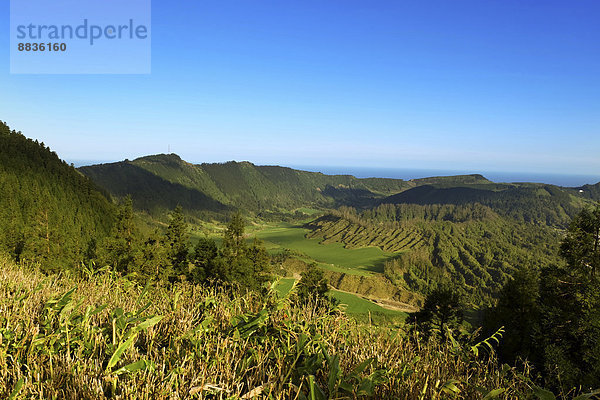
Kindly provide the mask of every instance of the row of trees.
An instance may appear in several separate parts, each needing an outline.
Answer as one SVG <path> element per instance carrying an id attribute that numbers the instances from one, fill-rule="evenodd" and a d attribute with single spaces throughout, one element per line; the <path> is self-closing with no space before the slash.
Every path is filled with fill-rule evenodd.
<path id="1" fill-rule="evenodd" d="M 252 244 L 248 244 L 244 232 L 246 223 L 240 213 L 233 215 L 223 235 L 221 246 L 212 238 L 201 237 L 195 247 L 191 249 L 189 230 L 181 207 L 176 207 L 171 214 L 170 222 L 163 234 L 158 230 L 144 237 L 136 226 L 131 198 L 127 197 L 118 208 L 116 221 L 109 236 L 102 240 L 95 249 L 90 249 L 91 258 L 98 265 L 110 265 L 123 274 L 131 274 L 141 279 L 152 279 L 157 281 L 170 282 L 185 280 L 196 282 L 203 282 L 209 279 L 216 279 L 229 282 L 236 282 L 245 287 L 258 288 L 268 281 L 271 268 L 271 260 L 262 243 L 256 238 Z"/>

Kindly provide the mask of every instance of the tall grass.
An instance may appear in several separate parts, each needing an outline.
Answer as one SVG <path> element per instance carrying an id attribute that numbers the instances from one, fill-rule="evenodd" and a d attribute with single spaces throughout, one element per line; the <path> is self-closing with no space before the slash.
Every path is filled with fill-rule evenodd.
<path id="1" fill-rule="evenodd" d="M 0 258 L 0 398 L 79 399 L 247 399 L 251 398 L 292 399 L 356 398 L 364 396 L 389 399 L 442 399 L 521 398 L 532 389 L 529 379 L 510 367 L 497 368 L 494 356 L 457 343 L 421 342 L 397 328 L 386 328 L 360 324 L 337 310 L 328 310 L 314 303 L 299 307 L 274 292 L 264 295 L 219 287 L 194 286 L 184 283 L 169 287 L 142 287 L 127 279 L 105 272 L 80 278 L 61 275 L 45 276 L 30 268 L 16 265 Z"/>

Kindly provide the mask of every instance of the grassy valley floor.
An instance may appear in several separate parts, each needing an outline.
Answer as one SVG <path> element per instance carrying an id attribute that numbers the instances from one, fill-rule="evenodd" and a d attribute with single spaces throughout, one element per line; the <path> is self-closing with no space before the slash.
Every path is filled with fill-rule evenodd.
<path id="1" fill-rule="evenodd" d="M 297 224 L 279 223 L 266 226 L 263 230 L 256 231 L 256 236 L 264 241 L 268 250 L 288 249 L 294 250 L 316 261 L 325 269 L 351 274 L 367 276 L 373 273 L 382 273 L 384 261 L 392 257 L 394 253 L 387 253 L 376 247 L 369 247 L 353 249 L 346 249 L 342 243 L 321 244 L 318 239 L 308 239 L 304 236 L 310 231 Z"/>

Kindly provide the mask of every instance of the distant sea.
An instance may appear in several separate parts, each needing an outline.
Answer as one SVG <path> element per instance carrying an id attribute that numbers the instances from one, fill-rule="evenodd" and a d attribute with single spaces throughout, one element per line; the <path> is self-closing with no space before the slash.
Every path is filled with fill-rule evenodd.
<path id="1" fill-rule="evenodd" d="M 402 169 L 380 168 L 356 167 L 311 166 L 305 166 L 295 165 L 289 167 L 307 171 L 321 172 L 330 175 L 352 175 L 358 178 L 367 178 L 372 177 L 401 179 L 405 180 L 437 176 L 446 176 L 470 174 L 480 174 L 491 181 L 498 182 L 532 182 L 552 184 L 560 186 L 571 187 L 577 187 L 586 184 L 594 184 L 600 182 L 600 174 L 594 175 L 581 175 L 553 174 L 528 172 L 512 172 L 449 170 L 425 169 Z"/>
<path id="2" fill-rule="evenodd" d="M 117 162 L 114 160 L 86 160 L 66 159 L 65 162 L 69 163 L 67 164 L 72 164 L 77 168 L 84 166 L 88 166 L 106 163 L 108 163 Z"/>

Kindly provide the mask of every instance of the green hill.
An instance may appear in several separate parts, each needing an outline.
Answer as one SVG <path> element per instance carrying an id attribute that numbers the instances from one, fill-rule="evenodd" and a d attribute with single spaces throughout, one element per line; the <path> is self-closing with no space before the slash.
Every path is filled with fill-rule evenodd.
<path id="1" fill-rule="evenodd" d="M 112 223 L 113 209 L 109 195 L 89 179 L 63 161 L 43 143 L 29 139 L 0 122 L 0 227 L 0 250 L 8 253 L 16 260 L 24 259 L 38 261 L 48 268 L 58 269 L 65 265 L 84 259 L 86 251 L 95 238 L 104 234 L 109 230 Z"/>
<path id="2" fill-rule="evenodd" d="M 547 184 L 522 183 L 518 184 L 502 184 L 479 182 L 481 183 L 452 185 L 444 184 L 428 184 L 416 187 L 388 197 L 380 201 L 380 204 L 413 204 L 424 205 L 441 204 L 462 205 L 478 203 L 489 207 L 500 215 L 509 217 L 517 221 L 565 228 L 571 219 L 591 197 L 570 188 L 564 188 Z"/>
<path id="3" fill-rule="evenodd" d="M 597 202 L 600 201 L 600 182 L 593 185 L 589 184 L 584 185 L 580 187 L 571 188 L 571 192 L 576 195 L 584 198 L 592 200 Z"/>
<path id="4" fill-rule="evenodd" d="M 121 197 L 128 194 L 132 196 L 136 208 L 156 214 L 180 204 L 189 212 L 200 216 L 213 215 L 236 209 L 242 209 L 266 217 L 275 215 L 273 219 L 300 207 L 336 208 L 343 205 L 364 208 L 373 206 L 381 202 L 396 202 L 396 196 L 406 193 L 413 202 L 426 201 L 427 192 L 431 187 L 452 188 L 468 186 L 475 191 L 502 190 L 511 185 L 493 183 L 479 174 L 417 179 L 407 181 L 399 179 L 373 178 L 360 179 L 350 175 L 329 175 L 277 166 L 258 166 L 248 162 L 238 162 L 191 164 L 174 154 L 161 154 L 113 163 L 83 167 L 79 170 L 116 196 Z M 467 203 L 482 196 L 471 195 L 466 199 Z"/>
<path id="5" fill-rule="evenodd" d="M 80 168 L 81 172 L 88 176 L 101 186 L 109 189 L 112 194 L 118 197 L 123 197 L 131 193 L 136 207 L 151 212 L 159 212 L 165 210 L 173 210 L 179 203 L 189 211 L 198 211 L 209 210 L 218 212 L 229 210 L 228 206 L 214 199 L 201 191 L 193 189 L 185 185 L 167 180 L 131 162 L 121 162 Z"/>
<path id="6" fill-rule="evenodd" d="M 121 162 L 83 167 L 79 170 L 118 197 L 131 193 L 136 208 L 154 212 L 180 204 L 188 211 L 220 212 L 238 208 L 257 213 L 266 214 L 292 210 L 301 206 L 334 207 L 342 205 L 370 205 L 376 200 L 414 186 L 414 183 L 401 180 L 376 178 L 359 179 L 349 175 L 328 175 L 276 166 L 257 166 L 248 162 L 233 162 L 194 165 L 184 161 L 174 154 L 167 155 L 162 154 Z"/>
<path id="7" fill-rule="evenodd" d="M 558 263 L 558 245 L 561 235 L 556 229 L 520 222 L 497 214 L 488 207 L 477 204 L 461 205 L 394 205 L 386 204 L 359 214 L 344 210 L 325 215 L 304 226 L 311 230 L 306 237 L 320 239 L 322 243 L 342 243 L 347 248 L 377 247 L 387 252 L 394 252 L 397 256 L 385 262 L 384 273 L 389 280 L 401 287 L 424 293 L 441 284 L 450 285 L 478 302 L 495 297 L 498 291 L 510 278 L 519 265 L 540 266 Z"/>

